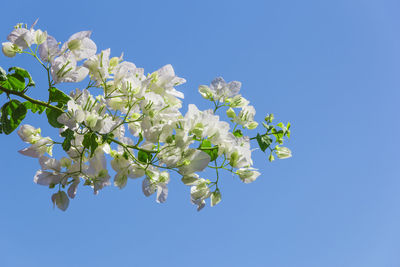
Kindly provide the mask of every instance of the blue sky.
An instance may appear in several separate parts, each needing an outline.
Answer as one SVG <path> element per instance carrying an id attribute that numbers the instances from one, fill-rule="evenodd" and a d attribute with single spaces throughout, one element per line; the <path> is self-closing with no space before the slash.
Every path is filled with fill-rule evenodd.
<path id="1" fill-rule="evenodd" d="M 39 17 L 38 27 L 47 31 L 59 40 L 65 40 L 76 31 L 93 30 L 92 37 L 100 49 L 110 48 L 114 57 L 124 52 L 126 59 L 151 72 L 168 63 L 173 65 L 177 74 L 188 82 L 179 88 L 185 93 L 185 104 L 194 103 L 205 110 L 208 106 L 196 91 L 199 84 L 208 84 L 214 77 L 223 76 L 227 81 L 238 80 L 243 83 L 242 93 L 257 109 L 256 118 L 260 121 L 266 113 L 273 112 L 278 120 L 292 122 L 292 137 L 288 145 L 293 151 L 294 158 L 269 163 L 261 151 L 254 152 L 254 162 L 263 174 L 256 182 L 246 185 L 225 173 L 221 186 L 223 201 L 216 207 L 206 209 L 198 213 L 190 203 L 188 189 L 176 179 L 170 182 L 170 193 L 167 203 L 160 205 L 142 195 L 139 181 L 130 181 L 124 190 L 109 186 L 96 197 L 88 188 L 81 188 L 66 213 L 52 208 L 50 200 L 51 191 L 33 183 L 33 175 L 39 167 L 38 161 L 16 153 L 25 145 L 15 134 L 0 137 L 2 174 L 0 180 L 0 267 L 39 266 L 193 266 L 355 267 L 400 267 L 400 157 L 398 153 L 400 130 L 399 124 L 400 72 L 400 2 L 387 0 L 285 1 L 96 1 L 36 2 L 21 0 L 1 3 L 0 34 L 3 41 L 15 23 L 22 22 L 31 23 Z M 21 56 L 10 60 L 0 55 L 0 65 L 5 68 L 15 65 L 24 67 L 31 71 L 38 84 L 33 95 L 39 97 L 45 94 L 45 76 L 30 58 Z M 44 120 L 32 114 L 25 123 L 41 126 L 44 134 L 54 136 L 56 130 L 46 127 Z"/>

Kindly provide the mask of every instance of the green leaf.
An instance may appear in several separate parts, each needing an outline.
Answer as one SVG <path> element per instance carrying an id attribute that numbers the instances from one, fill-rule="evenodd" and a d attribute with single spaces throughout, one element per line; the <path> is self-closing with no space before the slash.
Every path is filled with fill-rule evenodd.
<path id="1" fill-rule="evenodd" d="M 139 149 L 138 156 L 138 160 L 144 163 L 147 163 L 151 161 L 152 155 L 150 153 L 140 150 Z"/>
<path id="2" fill-rule="evenodd" d="M 272 139 L 267 135 L 263 135 L 257 134 L 257 136 L 256 138 L 260 148 L 263 152 L 272 144 Z"/>
<path id="3" fill-rule="evenodd" d="M 8 71 L 10 72 L 15 71 L 13 72 L 15 73 L 10 75 L 14 75 L 14 74 L 23 78 L 25 85 L 25 79 L 28 79 L 28 85 L 27 83 L 26 87 L 35 86 L 35 82 L 33 81 L 31 76 L 29 72 L 26 70 L 22 68 L 18 67 L 10 67 Z"/>
<path id="4" fill-rule="evenodd" d="M 282 143 L 283 141 L 284 132 L 283 130 L 279 130 L 279 131 L 274 128 L 274 130 L 273 128 L 271 132 L 276 138 L 278 143 Z"/>
<path id="5" fill-rule="evenodd" d="M 68 129 L 61 133 L 62 138 L 63 137 L 65 137 L 64 142 L 63 140 L 62 146 L 63 150 L 67 152 L 71 147 L 71 142 L 74 138 L 74 132 L 72 130 Z"/>
<path id="6" fill-rule="evenodd" d="M 48 120 L 49 124 L 54 127 L 56 128 L 60 128 L 63 127 L 63 124 L 59 123 L 57 120 L 57 119 L 63 112 L 49 108 L 46 108 L 46 113 Z"/>
<path id="7" fill-rule="evenodd" d="M 90 157 L 92 157 L 97 147 L 98 147 L 97 136 L 95 133 L 91 132 L 90 132 L 86 134 L 85 133 L 84 138 L 82 143 L 84 147 L 89 149 L 90 151 Z"/>
<path id="8" fill-rule="evenodd" d="M 206 139 L 204 140 L 203 140 L 199 148 L 199 150 L 201 150 L 206 153 L 210 156 L 210 161 L 214 161 L 215 160 L 218 158 L 218 149 L 217 147 L 213 147 L 210 141 Z"/>
<path id="9" fill-rule="evenodd" d="M 8 74 L 7 77 L 8 78 L 7 81 L 11 87 L 12 90 L 17 91 L 19 92 L 24 90 L 25 88 L 25 80 L 21 75 L 17 74 Z"/>
<path id="10" fill-rule="evenodd" d="M 27 101 L 28 102 L 24 102 L 23 104 L 26 108 L 31 110 L 34 113 L 38 112 L 38 114 L 41 114 L 46 108 L 46 107 L 32 103 Z"/>
<path id="11" fill-rule="evenodd" d="M 288 122 L 286 127 L 287 129 L 287 131 L 285 133 L 288 138 L 290 138 L 290 134 L 291 134 L 290 130 L 289 130 L 291 125 L 290 122 Z"/>
<path id="12" fill-rule="evenodd" d="M 71 100 L 71 98 L 63 92 L 58 89 L 54 87 L 51 87 L 49 90 L 49 102 L 51 103 L 56 102 L 59 104 L 66 105 L 69 100 Z"/>
<path id="13" fill-rule="evenodd" d="M 13 132 L 19 125 L 24 118 L 25 118 L 27 111 L 26 107 L 19 101 L 17 100 L 12 100 L 3 105 L 1 109 L 1 117 L 2 131 L 7 135 Z"/>
<path id="14" fill-rule="evenodd" d="M 243 134 L 241 130 L 239 129 L 233 132 L 233 133 L 235 137 L 239 137 L 238 138 L 243 136 Z"/>

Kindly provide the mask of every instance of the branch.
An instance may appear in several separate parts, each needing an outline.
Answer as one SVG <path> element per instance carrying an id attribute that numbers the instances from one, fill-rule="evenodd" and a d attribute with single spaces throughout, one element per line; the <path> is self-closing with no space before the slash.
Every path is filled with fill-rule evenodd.
<path id="1" fill-rule="evenodd" d="M 123 147 L 131 148 L 134 149 L 148 153 L 155 153 L 159 151 L 153 150 L 149 150 L 141 148 L 136 145 L 128 145 L 121 142 L 117 140 L 112 138 L 107 138 L 111 141 Z"/>
<path id="2" fill-rule="evenodd" d="M 19 97 L 23 98 L 32 103 L 35 104 L 49 108 L 55 110 L 59 111 L 64 113 L 64 110 L 55 106 L 54 106 L 42 101 L 34 99 L 26 95 L 22 92 L 19 92 L 5 88 L 1 86 L 0 85 L 0 90 L 10 95 L 10 94 L 19 96 Z"/>

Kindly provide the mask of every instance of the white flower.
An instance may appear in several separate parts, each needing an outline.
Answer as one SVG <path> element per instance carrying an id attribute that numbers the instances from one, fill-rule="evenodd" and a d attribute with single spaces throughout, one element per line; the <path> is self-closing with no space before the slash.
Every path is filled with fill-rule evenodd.
<path id="1" fill-rule="evenodd" d="M 193 174 L 185 175 L 183 176 L 181 180 L 185 185 L 191 186 L 199 184 L 199 183 L 203 181 L 200 179 L 198 174 L 192 173 Z"/>
<path id="2" fill-rule="evenodd" d="M 218 191 L 214 191 L 216 192 L 211 193 L 210 200 L 211 198 L 211 207 L 215 206 L 216 205 L 220 202 L 221 202 L 221 193 Z"/>
<path id="3" fill-rule="evenodd" d="M 46 186 L 59 184 L 63 178 L 64 175 L 59 173 L 39 170 L 40 171 L 37 171 L 34 177 L 34 182 L 37 184 Z"/>
<path id="4" fill-rule="evenodd" d="M 27 28 L 22 28 L 17 28 L 12 31 L 7 37 L 7 40 L 16 45 L 22 49 L 25 49 L 29 47 L 33 44 L 34 40 L 34 32 L 31 30 L 26 29 Z"/>
<path id="5" fill-rule="evenodd" d="M 233 134 L 229 133 L 226 137 L 225 141 L 219 144 L 220 153 L 225 153 L 229 159 L 231 167 L 239 168 L 249 166 L 253 164 L 251 157 L 250 141 L 249 137 L 245 136 L 240 138 L 235 137 Z"/>
<path id="6" fill-rule="evenodd" d="M 61 49 L 60 51 L 59 44 L 53 36 L 47 35 L 47 37 L 45 41 L 39 46 L 39 54 L 41 59 L 46 62 L 52 62 L 55 57 L 60 55 Z"/>
<path id="7" fill-rule="evenodd" d="M 52 170 L 56 172 L 60 172 L 61 170 L 61 163 L 55 159 L 54 158 L 50 158 L 45 156 L 41 156 L 39 159 L 39 163 L 40 163 L 42 169 L 45 170 Z"/>
<path id="8" fill-rule="evenodd" d="M 53 203 L 53 204 L 57 205 L 57 207 L 63 211 L 64 211 L 68 208 L 69 204 L 69 200 L 68 197 L 64 191 L 60 191 L 57 193 L 53 194 L 51 198 Z"/>
<path id="9" fill-rule="evenodd" d="M 157 193 L 156 202 L 161 203 L 165 202 L 167 198 L 168 194 L 168 189 L 167 184 L 170 182 L 169 173 L 165 171 L 164 172 L 160 172 L 156 170 L 153 168 L 152 170 L 148 170 L 146 173 L 147 177 L 143 180 L 142 187 L 143 192 L 145 196 L 149 196 L 156 192 L 157 190 Z"/>
<path id="10" fill-rule="evenodd" d="M 221 138 L 228 134 L 229 129 L 229 125 L 227 122 L 223 122 L 219 120 L 219 116 L 213 114 L 212 110 L 200 111 L 198 109 L 194 104 L 190 104 L 187 112 L 184 118 L 184 124 L 183 128 L 188 135 L 192 135 L 200 139 L 208 137 L 211 142 L 215 144 L 221 141 Z"/>
<path id="11" fill-rule="evenodd" d="M 76 60 L 71 53 L 66 53 L 54 59 L 52 63 L 51 70 L 51 74 L 53 79 L 56 83 L 67 82 L 80 82 L 88 75 L 89 71 L 86 67 L 81 66 L 77 66 Z"/>
<path id="12" fill-rule="evenodd" d="M 199 86 L 199 91 L 202 96 L 207 99 L 211 99 L 212 98 L 217 101 L 225 102 L 226 99 L 234 96 L 238 94 L 239 92 L 241 87 L 241 83 L 237 81 L 234 81 L 227 83 L 225 81 L 222 77 L 216 77 L 211 83 L 210 87 L 203 85 Z"/>
<path id="13" fill-rule="evenodd" d="M 34 32 L 34 39 L 33 43 L 34 43 L 39 45 L 45 42 L 47 38 L 47 33 L 46 31 L 44 32 L 39 29 Z"/>
<path id="14" fill-rule="evenodd" d="M 105 155 L 103 150 L 102 147 L 98 147 L 95 151 L 93 157 L 90 158 L 89 164 L 89 168 L 86 172 L 86 173 L 93 181 L 93 182 L 92 186 L 94 190 L 94 194 L 98 194 L 98 191 L 111 184 L 110 181 L 110 176 L 107 169 Z"/>
<path id="15" fill-rule="evenodd" d="M 41 133 L 41 129 L 39 128 L 37 129 L 30 125 L 26 124 L 25 124 L 21 126 L 17 133 L 18 133 L 19 136 L 24 142 L 32 144 L 38 141 L 42 138 L 40 134 Z"/>
<path id="16" fill-rule="evenodd" d="M 250 183 L 256 180 L 257 178 L 260 174 L 257 170 L 258 169 L 250 168 L 241 168 L 235 173 L 237 173 L 241 180 L 245 183 Z"/>
<path id="17" fill-rule="evenodd" d="M 14 57 L 16 54 L 16 52 L 20 51 L 20 50 L 17 45 L 14 44 L 10 42 L 3 42 L 2 45 L 2 51 L 5 56 L 10 57 Z"/>
<path id="18" fill-rule="evenodd" d="M 67 103 L 67 109 L 68 111 L 60 115 L 57 119 L 58 122 L 64 125 L 65 125 L 72 130 L 74 130 L 78 128 L 78 124 L 84 122 L 86 118 L 86 114 L 84 110 L 82 110 L 82 106 L 77 104 L 74 100 L 69 100 Z"/>
<path id="19" fill-rule="evenodd" d="M 239 94 L 232 97 L 233 98 L 229 98 L 228 97 L 227 102 L 229 102 L 229 106 L 233 108 L 243 107 L 248 105 L 249 103 L 249 101 L 245 99 L 242 95 Z"/>
<path id="20" fill-rule="evenodd" d="M 239 113 L 239 115 L 234 118 L 233 121 L 233 122 L 244 126 L 248 128 L 254 125 L 254 118 L 256 111 L 254 107 L 250 105 L 247 106 L 244 106 Z"/>
<path id="21" fill-rule="evenodd" d="M 68 196 L 73 199 L 76 195 L 78 186 L 80 182 L 79 178 L 75 178 L 69 187 L 67 191 Z"/>
<path id="22" fill-rule="evenodd" d="M 119 88 L 121 92 L 126 93 L 132 93 L 136 94 L 141 92 L 143 88 L 142 87 L 142 83 L 145 79 L 144 73 L 144 69 L 136 67 L 134 63 L 124 61 L 115 66 L 112 71 L 114 75 L 114 86 Z"/>
<path id="23" fill-rule="evenodd" d="M 37 158 L 38 158 L 47 153 L 50 155 L 52 154 L 53 141 L 48 137 L 39 140 L 33 144 L 29 147 L 19 151 L 18 152 L 26 156 Z"/>
<path id="24" fill-rule="evenodd" d="M 109 65 L 110 49 L 105 49 L 107 50 L 103 50 L 100 54 L 92 56 L 85 61 L 84 66 L 88 68 L 91 79 L 95 81 L 96 81 L 97 86 L 101 84 L 109 78 Z"/>
<path id="25" fill-rule="evenodd" d="M 200 178 L 197 184 L 197 185 L 191 187 L 191 192 L 190 190 L 191 196 L 191 201 L 193 204 L 198 206 L 197 210 L 200 211 L 205 205 L 205 199 L 207 199 L 211 195 L 207 180 Z"/>
<path id="26" fill-rule="evenodd" d="M 169 64 L 164 66 L 150 75 L 148 77 L 145 82 L 147 84 L 147 88 L 151 91 L 164 97 L 167 104 L 171 106 L 175 106 L 179 108 L 181 107 L 181 100 L 178 98 L 184 98 L 184 94 L 181 92 L 176 90 L 174 87 L 181 84 L 185 83 L 187 81 L 184 79 L 176 76 L 173 67 Z"/>
<path id="27" fill-rule="evenodd" d="M 61 50 L 64 51 L 68 50 L 71 51 L 77 61 L 79 61 L 83 59 L 88 58 L 94 55 L 95 55 L 97 48 L 96 44 L 90 39 L 91 31 L 82 31 L 77 33 L 76 33 L 71 36 L 66 43 L 64 43 Z"/>
<path id="28" fill-rule="evenodd" d="M 113 169 L 117 172 L 114 178 L 114 185 L 119 187 L 121 190 L 126 185 L 128 177 L 133 179 L 141 177 L 145 175 L 144 167 L 140 166 L 133 162 L 125 158 L 122 153 L 111 153 L 112 157 L 113 155 L 113 160 L 111 161 L 111 165 Z"/>
<path id="29" fill-rule="evenodd" d="M 186 151 L 182 160 L 184 165 L 179 168 L 179 173 L 183 175 L 188 175 L 197 172 L 199 172 L 205 169 L 210 161 L 210 156 L 206 153 L 202 151 L 194 149 L 190 149 Z"/>
<path id="30" fill-rule="evenodd" d="M 285 147 L 281 147 L 277 146 L 275 151 L 276 154 L 279 159 L 283 159 L 290 158 L 292 156 L 291 151 L 289 148 Z"/>

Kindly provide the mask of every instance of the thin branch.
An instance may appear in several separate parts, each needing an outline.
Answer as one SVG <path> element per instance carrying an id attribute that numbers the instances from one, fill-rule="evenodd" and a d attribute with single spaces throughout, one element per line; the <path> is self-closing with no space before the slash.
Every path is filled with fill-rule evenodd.
<path id="1" fill-rule="evenodd" d="M 19 96 L 19 97 L 23 98 L 32 103 L 35 104 L 49 108 L 62 112 L 65 112 L 62 109 L 39 100 L 34 99 L 26 95 L 22 92 L 19 92 L 5 88 L 1 86 L 0 85 L 0 90 L 8 94 L 15 95 Z"/>

